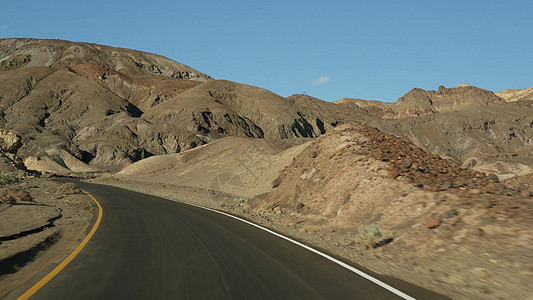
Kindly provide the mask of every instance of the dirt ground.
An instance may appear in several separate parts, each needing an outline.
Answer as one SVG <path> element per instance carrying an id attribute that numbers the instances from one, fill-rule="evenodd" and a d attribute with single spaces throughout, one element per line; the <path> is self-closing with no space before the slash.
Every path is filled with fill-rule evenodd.
<path id="1" fill-rule="evenodd" d="M 82 193 L 70 194 L 61 189 L 61 185 L 46 179 L 36 178 L 28 178 L 13 186 L 26 191 L 31 195 L 31 201 L 23 200 L 13 204 L 0 204 L 0 300 L 19 287 L 29 288 L 35 282 L 42 278 L 73 251 L 85 237 L 94 214 L 97 213 L 89 197 Z M 20 290 L 16 292 L 25 292 Z"/>

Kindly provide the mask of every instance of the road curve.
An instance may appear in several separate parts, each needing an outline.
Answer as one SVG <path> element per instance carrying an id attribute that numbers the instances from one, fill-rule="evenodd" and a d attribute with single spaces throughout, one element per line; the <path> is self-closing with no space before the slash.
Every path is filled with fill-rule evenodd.
<path id="1" fill-rule="evenodd" d="M 78 256 L 57 275 L 33 295 L 30 299 L 402 299 L 396 295 L 342 267 L 299 246 L 235 219 L 204 209 L 157 197 L 108 186 L 77 182 L 81 187 L 95 197 L 102 205 L 104 214 L 99 228 Z M 408 284 L 395 282 L 396 286 L 417 298 L 436 299 L 442 296 Z"/>

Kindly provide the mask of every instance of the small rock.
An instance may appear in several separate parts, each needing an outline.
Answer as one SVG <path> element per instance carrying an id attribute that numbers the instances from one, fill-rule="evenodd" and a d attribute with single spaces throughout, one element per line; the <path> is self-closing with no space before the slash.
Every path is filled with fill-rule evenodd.
<path id="1" fill-rule="evenodd" d="M 450 218 L 459 214 L 459 212 L 455 209 L 452 209 L 448 210 L 448 211 L 444 213 L 442 217 L 446 219 Z"/>
<path id="2" fill-rule="evenodd" d="M 440 219 L 436 218 L 430 218 L 427 222 L 427 227 L 430 229 L 436 228 L 436 227 L 440 226 L 441 222 Z"/>
<path id="3" fill-rule="evenodd" d="M 388 174 L 388 178 L 391 179 L 396 179 L 399 175 L 399 173 L 395 171 L 390 171 Z"/>
<path id="4" fill-rule="evenodd" d="M 471 236 L 476 237 L 476 238 L 483 237 L 485 233 L 483 230 L 484 229 L 479 228 L 475 228 L 473 229 L 469 232 Z"/>
<path id="5" fill-rule="evenodd" d="M 475 276 L 482 279 L 487 279 L 493 276 L 484 268 L 478 267 L 472 269 L 471 273 Z"/>
<path id="6" fill-rule="evenodd" d="M 403 159 L 405 160 L 402 160 L 401 164 L 406 168 L 410 168 L 412 164 L 412 161 L 408 159 Z"/>
<path id="7" fill-rule="evenodd" d="M 319 154 L 315 151 L 314 151 L 310 153 L 310 157 L 312 158 L 316 158 L 318 155 Z"/>
<path id="8" fill-rule="evenodd" d="M 491 208 L 493 206 L 493 202 L 489 199 L 484 199 L 483 201 L 482 199 L 481 205 L 485 208 Z"/>
<path id="9" fill-rule="evenodd" d="M 520 197 L 521 195 L 522 197 L 527 198 L 531 196 L 531 192 L 526 190 L 522 190 L 520 193 Z"/>
<path id="10" fill-rule="evenodd" d="M 482 192 L 478 189 L 473 189 L 469 191 L 471 192 L 469 193 L 474 194 L 479 194 Z"/>
<path id="11" fill-rule="evenodd" d="M 452 187 L 453 185 L 453 183 L 451 181 L 447 180 L 448 181 L 444 181 L 442 184 L 442 187 L 446 189 L 448 189 Z"/>
<path id="12" fill-rule="evenodd" d="M 302 209 L 305 205 L 303 203 L 299 202 L 296 206 L 297 209 Z"/>
<path id="13" fill-rule="evenodd" d="M 498 175 L 497 177 L 495 174 L 489 174 L 488 176 L 487 174 L 487 179 L 488 179 L 494 182 L 498 183 L 499 181 Z"/>

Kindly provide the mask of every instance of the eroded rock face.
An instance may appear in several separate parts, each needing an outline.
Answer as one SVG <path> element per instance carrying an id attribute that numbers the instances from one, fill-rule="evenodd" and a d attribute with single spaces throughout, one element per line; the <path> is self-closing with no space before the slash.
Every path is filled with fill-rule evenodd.
<path id="1" fill-rule="evenodd" d="M 4 129 L 0 129 L 0 153 L 9 153 L 16 154 L 18 150 L 22 145 L 22 137 L 17 134 L 11 131 L 8 131 Z"/>

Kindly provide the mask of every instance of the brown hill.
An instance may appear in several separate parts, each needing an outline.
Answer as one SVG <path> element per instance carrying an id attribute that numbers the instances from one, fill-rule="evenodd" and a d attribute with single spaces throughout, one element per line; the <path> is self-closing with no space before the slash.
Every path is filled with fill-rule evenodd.
<path id="1" fill-rule="evenodd" d="M 343 254 L 361 263 L 366 262 L 379 272 L 390 274 L 444 293 L 455 298 L 524 298 L 528 293 L 531 274 L 528 270 L 532 260 L 530 228 L 533 224 L 531 216 L 531 190 L 511 190 L 483 173 L 470 171 L 394 137 L 365 126 L 345 124 L 309 144 L 280 175 L 277 181 L 280 185 L 262 199 L 263 206 L 281 213 L 275 220 L 311 234 L 342 243 Z"/>
<path id="2" fill-rule="evenodd" d="M 413 116 L 418 116 L 440 112 L 456 111 L 470 109 L 481 106 L 485 106 L 493 104 L 503 103 L 507 102 L 490 91 L 466 84 L 462 84 L 453 88 L 446 88 L 441 85 L 437 91 L 427 91 L 417 88 L 413 89 L 394 103 L 388 103 L 372 100 L 353 99 L 347 98 L 336 101 L 337 104 L 345 104 L 349 103 L 354 104 L 360 107 L 372 107 L 377 109 L 375 114 L 386 119 L 392 119 L 403 118 Z"/>
<path id="3" fill-rule="evenodd" d="M 429 152 L 438 154 L 442 157 L 449 158 L 466 167 L 496 173 L 505 178 L 518 174 L 532 173 L 533 159 L 532 143 L 533 139 L 533 101 L 521 101 L 509 103 L 495 104 L 487 106 L 479 106 L 474 109 L 434 114 L 400 119 L 371 121 L 368 124 L 381 130 L 403 138 Z"/>
<path id="4" fill-rule="evenodd" d="M 356 99 L 344 99 L 334 104 L 304 95 L 295 95 L 285 98 L 266 90 L 251 86 L 212 78 L 188 67 L 160 56 L 137 51 L 90 44 L 54 40 L 2 39 L 0 43 L 0 64 L 4 71 L 0 72 L 0 126 L 18 132 L 23 138 L 24 145 L 18 153 L 37 169 L 64 173 L 76 170 L 119 170 L 127 165 L 152 155 L 176 153 L 228 136 L 279 139 L 316 138 L 342 123 L 364 121 L 382 130 L 411 140 L 422 148 L 453 159 L 461 164 L 503 174 L 523 174 L 531 172 L 528 151 L 531 130 L 528 122 L 531 108 L 527 101 L 517 101 L 522 104 L 507 103 L 489 91 L 466 85 L 448 89 L 442 87 L 437 91 L 412 90 L 394 104 Z M 407 117 L 422 115 L 416 120 Z"/>
<path id="5" fill-rule="evenodd" d="M 0 71 L 6 71 L 23 68 L 40 67 L 61 67 L 82 64 L 91 64 L 100 65 L 131 78 L 140 78 L 155 75 L 180 79 L 192 79 L 200 81 L 206 81 L 212 78 L 187 66 L 164 57 L 157 55 L 133 50 L 86 43 L 57 40 L 19 39 L 0 39 Z"/>
<path id="6" fill-rule="evenodd" d="M 160 56 L 129 50 L 91 44 L 52 40 L 4 39 L 0 41 L 0 62 L 4 71 L 0 73 L 0 126 L 16 131 L 23 136 L 24 146 L 19 153 L 38 170 L 64 173 L 75 170 L 118 170 L 131 163 L 154 154 L 176 153 L 227 136 L 263 137 L 284 139 L 317 137 L 342 122 L 365 119 L 365 111 L 357 108 L 349 112 L 336 105 L 313 98 L 296 96 L 286 99 L 264 89 L 226 81 L 214 81 L 208 76 L 181 64 Z M 67 164 L 74 157 L 81 162 Z"/>
<path id="7" fill-rule="evenodd" d="M 272 181 L 278 176 L 280 171 L 290 164 L 292 160 L 307 144 L 295 145 L 286 142 L 242 137 L 226 137 L 205 145 L 179 153 L 155 156 L 139 161 L 126 167 L 115 175 L 115 178 L 143 182 L 160 183 L 220 191 L 242 197 L 252 197 L 272 191 Z"/>

